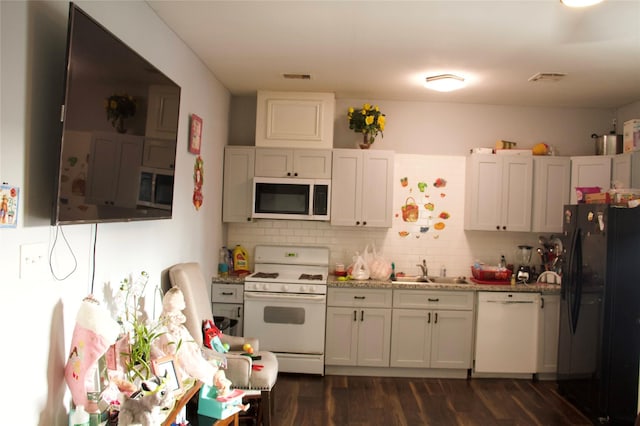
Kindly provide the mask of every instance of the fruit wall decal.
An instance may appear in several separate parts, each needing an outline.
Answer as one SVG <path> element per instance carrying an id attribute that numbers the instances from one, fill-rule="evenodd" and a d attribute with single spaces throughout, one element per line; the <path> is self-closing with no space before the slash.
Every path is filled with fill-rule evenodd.
<path id="1" fill-rule="evenodd" d="M 445 190 L 447 183 L 446 179 L 439 177 L 435 179 L 431 185 L 427 184 L 431 180 L 423 179 L 417 179 L 415 185 L 415 193 L 413 184 L 410 185 L 410 177 L 404 177 L 400 179 L 401 190 L 406 194 L 404 202 L 396 213 L 395 217 L 402 220 L 403 225 L 398 233 L 399 237 L 405 238 L 411 235 L 418 238 L 432 230 L 433 238 L 438 238 L 437 232 L 441 232 L 446 228 L 445 221 L 451 217 L 450 213 L 443 211 L 438 211 L 437 202 L 437 197 L 443 200 L 446 196 Z M 433 197 L 429 190 L 438 190 Z M 438 221 L 432 225 L 434 218 Z"/>

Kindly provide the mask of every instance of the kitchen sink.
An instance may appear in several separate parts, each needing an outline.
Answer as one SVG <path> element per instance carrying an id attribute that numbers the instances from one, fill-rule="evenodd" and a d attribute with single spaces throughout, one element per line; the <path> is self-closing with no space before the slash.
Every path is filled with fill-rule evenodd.
<path id="1" fill-rule="evenodd" d="M 393 283 L 402 284 L 470 284 L 464 277 L 443 277 L 435 276 L 426 278 L 419 276 L 407 276 L 403 277 L 398 277 L 394 280 L 392 280 Z"/>
<path id="2" fill-rule="evenodd" d="M 469 280 L 468 282 L 465 277 L 429 277 L 430 280 L 435 283 L 440 284 L 469 284 Z"/>
<path id="3" fill-rule="evenodd" d="M 432 283 L 434 282 L 429 279 L 425 279 L 424 277 L 418 276 L 405 276 L 401 277 L 398 277 L 394 280 L 391 281 L 394 283 L 421 283 L 425 284 Z"/>

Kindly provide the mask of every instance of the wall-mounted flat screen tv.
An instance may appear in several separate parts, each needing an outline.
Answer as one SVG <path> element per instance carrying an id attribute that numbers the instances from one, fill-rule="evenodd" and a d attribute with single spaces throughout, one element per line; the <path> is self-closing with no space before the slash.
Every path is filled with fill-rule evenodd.
<path id="1" fill-rule="evenodd" d="M 173 183 L 181 88 L 158 69 L 129 47 L 78 7 L 70 3 L 66 58 L 65 89 L 62 112 L 62 125 L 52 220 L 53 225 L 62 224 L 113 222 L 172 218 Z"/>

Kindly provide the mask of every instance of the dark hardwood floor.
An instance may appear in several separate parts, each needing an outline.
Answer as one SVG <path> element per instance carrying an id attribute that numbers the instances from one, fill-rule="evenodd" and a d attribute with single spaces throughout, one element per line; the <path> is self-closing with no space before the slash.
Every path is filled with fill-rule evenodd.
<path id="1" fill-rule="evenodd" d="M 273 391 L 274 405 L 272 426 L 355 426 L 478 425 L 591 425 L 590 421 L 558 394 L 555 382 L 505 379 L 446 379 L 396 378 L 344 376 L 313 376 L 281 373 Z"/>

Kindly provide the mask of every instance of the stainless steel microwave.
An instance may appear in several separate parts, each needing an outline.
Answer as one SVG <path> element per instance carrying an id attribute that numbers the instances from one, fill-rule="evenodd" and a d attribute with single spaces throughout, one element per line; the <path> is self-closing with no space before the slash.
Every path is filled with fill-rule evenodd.
<path id="1" fill-rule="evenodd" d="M 174 183 L 174 174 L 173 170 L 147 167 L 140 167 L 139 190 L 137 204 L 143 206 L 167 210 L 171 210 L 172 206 Z"/>
<path id="2" fill-rule="evenodd" d="M 326 179 L 280 178 L 254 177 L 253 182 L 252 218 L 277 219 L 314 220 L 325 221 L 330 220 L 331 181 Z"/>

